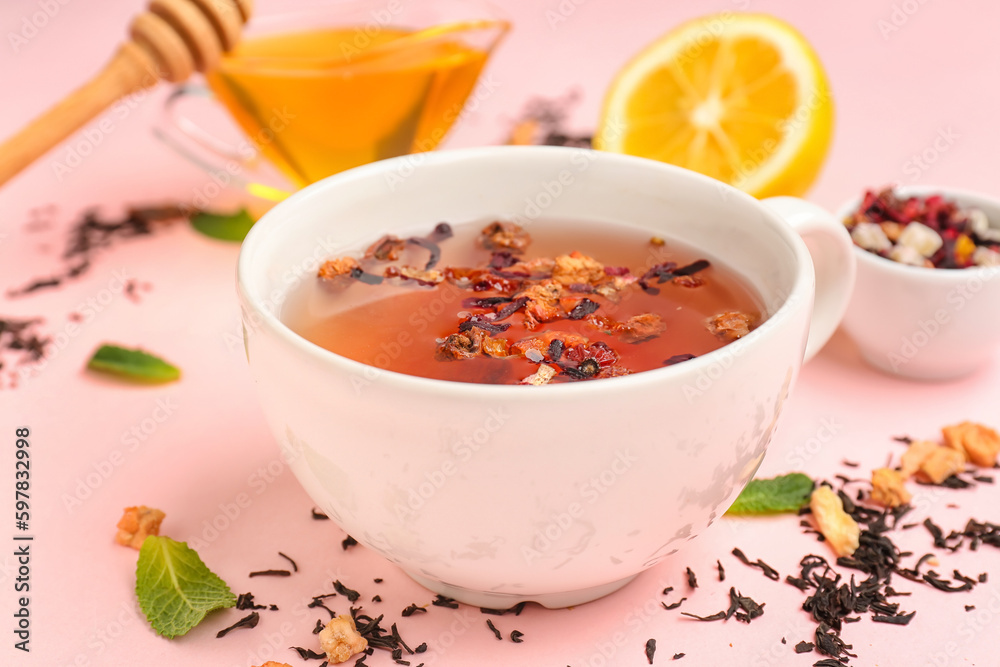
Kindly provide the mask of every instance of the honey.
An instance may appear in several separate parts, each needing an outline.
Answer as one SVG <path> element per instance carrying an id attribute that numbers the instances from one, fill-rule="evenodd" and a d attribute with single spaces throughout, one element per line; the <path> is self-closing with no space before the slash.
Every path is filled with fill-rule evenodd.
<path id="1" fill-rule="evenodd" d="M 465 43 L 463 32 L 505 29 L 505 24 L 487 21 L 464 24 L 453 24 L 416 32 L 385 27 L 359 42 L 357 30 L 349 28 L 324 29 L 253 38 L 244 42 L 225 57 L 218 68 L 207 75 L 207 83 L 249 137 L 253 138 L 263 155 L 299 187 L 344 170 L 381 159 L 433 149 L 456 120 L 490 53 Z"/>

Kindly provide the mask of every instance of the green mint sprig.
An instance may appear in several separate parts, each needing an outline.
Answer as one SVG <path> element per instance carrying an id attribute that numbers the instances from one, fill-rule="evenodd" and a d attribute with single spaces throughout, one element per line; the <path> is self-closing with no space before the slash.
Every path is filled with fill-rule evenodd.
<path id="1" fill-rule="evenodd" d="M 809 501 L 814 485 L 813 480 L 803 473 L 791 473 L 768 479 L 754 479 L 750 481 L 727 512 L 731 515 L 748 515 L 796 512 Z"/>
<path id="2" fill-rule="evenodd" d="M 185 634 L 195 626 L 212 610 L 236 606 L 236 597 L 226 583 L 205 565 L 196 552 L 183 543 L 161 536 L 148 536 L 143 543 L 138 558 L 136 572 L 136 592 L 140 606 L 149 623 L 158 634 L 171 638 Z"/>

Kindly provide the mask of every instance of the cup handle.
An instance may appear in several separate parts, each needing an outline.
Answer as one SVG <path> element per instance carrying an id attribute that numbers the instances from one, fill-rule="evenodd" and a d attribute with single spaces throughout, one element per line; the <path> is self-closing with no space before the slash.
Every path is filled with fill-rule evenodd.
<path id="1" fill-rule="evenodd" d="M 288 192 L 244 178 L 241 174 L 252 170 L 260 159 L 259 149 L 248 140 L 242 147 L 218 139 L 179 111 L 178 103 L 186 97 L 199 97 L 205 99 L 215 99 L 214 95 L 206 86 L 187 84 L 176 87 L 165 100 L 161 122 L 153 128 L 153 134 L 179 154 L 209 174 L 226 173 L 229 182 L 257 197 L 273 201 L 279 201 L 289 196 Z M 233 168 L 234 162 L 239 168 Z"/>
<path id="2" fill-rule="evenodd" d="M 826 210 L 810 202 L 793 197 L 782 196 L 765 199 L 760 202 L 779 215 L 801 236 L 807 247 L 812 260 L 815 274 L 815 301 L 804 358 L 807 362 L 827 343 L 842 319 L 852 294 L 855 280 L 856 266 L 852 240 L 845 227 Z"/>

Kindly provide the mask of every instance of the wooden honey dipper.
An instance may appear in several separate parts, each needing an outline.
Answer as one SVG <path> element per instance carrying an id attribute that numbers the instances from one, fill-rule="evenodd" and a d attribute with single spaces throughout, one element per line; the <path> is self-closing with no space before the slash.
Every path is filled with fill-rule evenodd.
<path id="1" fill-rule="evenodd" d="M 230 51 L 240 40 L 242 29 L 252 12 L 253 0 L 152 0 L 147 11 L 134 18 L 130 30 L 131 40 L 123 44 L 101 72 L 0 145 L 0 186 L 53 147 L 82 127 L 118 99 L 154 85 L 161 78 L 174 83 L 186 80 L 195 70 L 203 72 L 216 66 L 224 53 Z"/>

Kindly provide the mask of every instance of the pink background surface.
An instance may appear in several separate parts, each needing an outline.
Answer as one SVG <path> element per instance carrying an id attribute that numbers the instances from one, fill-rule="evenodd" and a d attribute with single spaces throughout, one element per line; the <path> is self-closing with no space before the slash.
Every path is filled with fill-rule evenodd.
<path id="1" fill-rule="evenodd" d="M 739 564 L 729 553 L 735 545 L 788 575 L 806 552 L 830 554 L 789 517 L 725 521 L 618 593 L 575 609 L 551 611 L 531 606 L 519 617 L 493 618 L 500 630 L 525 632 L 524 644 L 495 641 L 477 608 L 442 609 L 400 620 L 402 608 L 434 597 L 385 561 L 360 547 L 343 553 L 339 529 L 310 519 L 311 503 L 288 472 L 258 410 L 241 344 L 233 282 L 238 249 L 178 226 L 154 237 L 126 242 L 103 254 L 80 282 L 20 299 L 0 298 L 0 316 L 44 316 L 49 334 L 66 333 L 67 316 L 91 299 L 107 303 L 72 335 L 61 336 L 50 360 L 16 389 L 0 389 L 0 440 L 7 467 L 0 475 L 0 501 L 8 521 L 0 531 L 0 665 L 256 665 L 271 658 L 302 665 L 287 646 L 315 646 L 311 627 L 324 613 L 303 609 L 312 594 L 329 591 L 332 578 L 385 601 L 366 607 L 396 621 L 410 646 L 425 641 L 433 648 L 412 664 L 641 665 L 646 639 L 658 639 L 657 665 L 684 651 L 683 665 L 810 665 L 822 656 L 792 654 L 795 642 L 811 639 L 814 626 L 800 607 L 805 595 Z M 553 1 L 508 3 L 515 29 L 489 66 L 496 90 L 450 136 L 448 147 L 498 143 L 525 102 L 535 95 L 556 96 L 576 86 L 583 96 L 573 115 L 573 130 L 592 129 L 603 92 L 616 70 L 640 47 L 687 17 L 723 10 L 771 12 L 797 26 L 816 47 L 830 75 L 837 109 L 835 140 L 827 163 L 809 198 L 830 208 L 870 186 L 892 183 L 946 184 L 996 195 L 1000 53 L 995 44 L 1000 6 L 989 2 L 847 2 L 834 4 L 770 1 L 674 3 Z M 841 334 L 804 370 L 761 470 L 763 476 L 800 469 L 816 477 L 864 475 L 901 449 L 890 436 L 934 437 L 942 425 L 972 418 L 998 426 L 1000 358 L 984 359 L 982 372 L 960 382 L 924 385 L 884 376 L 863 365 L 853 344 Z M 0 285 L 5 289 L 57 269 L 66 226 L 87 206 L 113 212 L 122 204 L 189 199 L 207 178 L 150 136 L 166 88 L 145 96 L 76 169 L 60 180 L 52 168 L 80 138 L 56 149 L 0 191 Z M 0 5 L 0 91 L 0 136 L 7 136 L 102 66 L 141 2 L 119 0 L 51 2 L 17 0 Z M 141 503 L 166 510 L 163 532 L 177 539 L 202 539 L 201 557 L 238 592 L 250 591 L 282 611 L 263 613 L 259 627 L 215 640 L 214 633 L 244 615 L 233 609 L 216 614 L 185 637 L 170 642 L 155 636 L 137 611 L 133 591 L 135 552 L 111 542 L 122 507 Z M 968 593 L 948 595 L 900 580 L 902 608 L 918 612 L 906 628 L 862 622 L 845 628 L 862 665 L 994 665 L 1000 620 L 1000 553 L 986 546 L 974 555 L 941 553 L 940 571 L 990 572 L 990 582 Z M 31 654 L 13 650 L 13 472 L 15 427 L 32 430 Z M 157 350 L 185 370 L 184 381 L 161 387 L 136 388 L 98 379 L 80 370 L 95 347 L 106 340 Z M 916 521 L 932 515 L 946 530 L 961 527 L 969 517 L 996 522 L 1000 488 L 987 485 L 955 492 L 915 486 Z M 725 607 L 730 584 L 767 606 L 754 624 L 693 622 L 658 607 L 665 585 L 690 598 L 681 609 L 704 615 Z M 296 558 L 302 571 L 288 579 L 246 579 L 248 571 L 283 566 L 278 549 Z M 153 285 L 138 304 L 113 291 L 116 271 Z M 33 234 L 25 228 L 30 208 L 57 205 L 54 228 Z M 46 3 L 59 9 L 17 49 L 10 41 Z M 929 536 L 920 528 L 895 535 L 898 544 L 919 554 L 933 550 Z M 685 566 L 695 569 L 702 586 L 692 595 L 682 578 Z M 716 558 L 728 568 L 724 585 L 714 579 Z M 856 472 L 839 464 L 844 457 L 862 464 Z M 331 607 L 346 613 L 346 600 L 333 598 Z M 386 655 L 376 654 L 368 664 L 391 664 Z M 214 521 L 229 527 L 215 533 L 205 527 Z M 260 0 L 259 14 L 279 5 Z M 566 21 L 549 23 L 562 6 Z"/>

